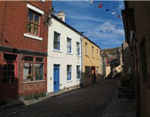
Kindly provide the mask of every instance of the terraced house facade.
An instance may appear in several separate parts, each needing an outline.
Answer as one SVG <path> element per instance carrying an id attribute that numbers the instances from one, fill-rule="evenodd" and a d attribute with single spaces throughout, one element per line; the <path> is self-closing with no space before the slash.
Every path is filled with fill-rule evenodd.
<path id="1" fill-rule="evenodd" d="M 83 81 L 83 86 L 90 85 L 95 82 L 99 82 L 101 79 L 102 74 L 101 73 L 101 68 L 100 53 L 100 47 L 98 46 L 86 37 L 82 37 L 82 49 L 83 65 L 83 71 L 82 73 L 83 79 L 82 83 Z"/>
<path id="2" fill-rule="evenodd" d="M 2 98 L 6 98 L 13 99 L 23 95 L 28 95 L 33 93 L 42 92 L 46 92 L 47 90 L 47 45 L 48 31 L 48 27 L 45 22 L 47 19 L 49 14 L 49 10 L 52 6 L 52 2 L 43 0 L 41 1 L 16 1 L 18 2 L 10 1 L 1 1 L 0 4 L 0 60 L 0 93 Z"/>

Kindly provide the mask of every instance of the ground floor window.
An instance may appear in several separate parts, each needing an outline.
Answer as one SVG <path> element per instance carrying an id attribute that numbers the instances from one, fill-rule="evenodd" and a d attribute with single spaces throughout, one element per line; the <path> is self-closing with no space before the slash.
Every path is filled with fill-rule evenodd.
<path id="1" fill-rule="evenodd" d="M 77 78 L 80 78 L 80 66 L 77 66 Z"/>
<path id="2" fill-rule="evenodd" d="M 67 80 L 71 80 L 71 65 L 67 65 Z"/>
<path id="3" fill-rule="evenodd" d="M 43 73 L 44 67 L 43 69 L 44 63 L 44 58 L 40 57 L 26 56 L 24 56 L 23 72 L 23 80 L 24 82 L 33 81 L 43 80 L 44 79 L 43 77 Z"/>
<path id="4" fill-rule="evenodd" d="M 91 71 L 90 70 L 90 66 L 85 66 L 85 76 L 90 76 Z"/>

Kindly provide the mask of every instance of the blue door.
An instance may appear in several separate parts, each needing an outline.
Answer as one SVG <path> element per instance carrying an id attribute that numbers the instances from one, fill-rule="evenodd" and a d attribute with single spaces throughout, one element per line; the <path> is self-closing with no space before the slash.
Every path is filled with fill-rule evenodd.
<path id="1" fill-rule="evenodd" d="M 54 92 L 59 92 L 59 65 L 54 65 Z"/>

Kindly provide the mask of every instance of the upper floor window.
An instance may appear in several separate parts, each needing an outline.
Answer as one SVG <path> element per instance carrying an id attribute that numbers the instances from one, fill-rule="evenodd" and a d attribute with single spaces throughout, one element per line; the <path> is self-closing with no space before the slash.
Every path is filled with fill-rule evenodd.
<path id="1" fill-rule="evenodd" d="M 28 19 L 27 28 L 27 32 L 37 36 L 39 36 L 40 22 L 40 17 L 41 15 L 29 9 L 28 14 Z"/>
<path id="2" fill-rule="evenodd" d="M 97 51 L 97 59 L 99 57 L 98 52 L 98 48 Z"/>
<path id="3" fill-rule="evenodd" d="M 80 46 L 79 42 L 76 43 L 77 49 L 77 55 L 80 55 Z"/>
<path id="4" fill-rule="evenodd" d="M 71 53 L 71 39 L 67 38 L 67 53 Z"/>
<path id="5" fill-rule="evenodd" d="M 94 57 L 94 47 L 92 45 L 92 57 Z"/>
<path id="6" fill-rule="evenodd" d="M 54 49 L 60 50 L 60 34 L 59 34 L 55 32 L 54 33 Z"/>
<path id="7" fill-rule="evenodd" d="M 87 43 L 85 41 L 85 55 L 87 55 Z"/>

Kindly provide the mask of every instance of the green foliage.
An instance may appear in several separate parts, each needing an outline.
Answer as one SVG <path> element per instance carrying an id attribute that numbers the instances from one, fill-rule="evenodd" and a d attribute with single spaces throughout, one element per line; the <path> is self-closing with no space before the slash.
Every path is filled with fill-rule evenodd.
<path id="1" fill-rule="evenodd" d="M 112 48 L 108 49 L 104 49 L 102 50 L 106 55 L 107 51 L 110 55 L 117 55 L 117 48 Z"/>
<path id="2" fill-rule="evenodd" d="M 45 92 L 40 92 L 42 93 L 37 93 L 26 96 L 25 100 L 26 99 L 27 100 L 38 99 L 42 97 L 45 97 L 46 96 Z"/>
<path id="3" fill-rule="evenodd" d="M 130 85 L 130 83 L 133 79 L 132 74 L 130 72 L 129 74 L 125 74 L 121 76 L 119 80 L 122 86 L 126 86 Z"/>

